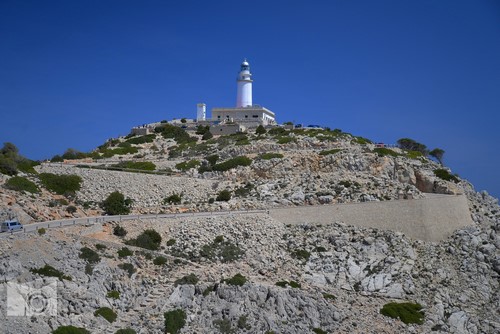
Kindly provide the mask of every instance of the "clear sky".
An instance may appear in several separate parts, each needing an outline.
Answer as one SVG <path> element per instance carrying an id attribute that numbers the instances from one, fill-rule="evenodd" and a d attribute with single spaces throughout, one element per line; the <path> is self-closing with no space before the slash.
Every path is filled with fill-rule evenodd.
<path id="1" fill-rule="evenodd" d="M 253 102 L 275 111 L 279 122 L 291 121 L 328 126 L 385 143 L 392 143 L 405 136 L 434 147 L 445 149 L 444 163 L 461 176 L 473 182 L 478 190 L 484 189 L 500 197 L 500 149 L 500 2 L 496 0 L 405 0 L 246 1 L 60 0 L 0 0 L 0 142 L 14 142 L 25 156 L 34 159 L 49 158 L 70 148 L 88 152 L 109 138 L 127 134 L 132 126 L 160 120 L 196 116 L 196 103 L 205 102 L 208 108 L 234 106 L 236 97 L 236 76 L 243 58 L 248 58 L 254 78 Z"/>

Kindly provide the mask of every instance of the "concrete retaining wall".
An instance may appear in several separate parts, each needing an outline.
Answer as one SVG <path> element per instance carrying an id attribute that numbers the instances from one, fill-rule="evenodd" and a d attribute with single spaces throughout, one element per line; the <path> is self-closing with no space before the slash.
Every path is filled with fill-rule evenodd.
<path id="1" fill-rule="evenodd" d="M 428 198 L 409 200 L 403 200 L 376 202 L 295 207 L 271 209 L 270 214 L 273 218 L 287 224 L 299 224 L 303 223 L 324 224 L 341 221 L 349 225 L 399 231 L 414 239 L 437 242 L 448 237 L 456 230 L 473 224 L 470 214 L 466 197 L 462 195 L 435 195 Z"/>

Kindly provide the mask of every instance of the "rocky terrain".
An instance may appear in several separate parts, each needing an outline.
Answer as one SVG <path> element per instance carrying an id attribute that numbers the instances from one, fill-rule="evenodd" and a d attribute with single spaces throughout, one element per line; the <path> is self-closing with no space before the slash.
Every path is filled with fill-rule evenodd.
<path id="1" fill-rule="evenodd" d="M 153 161 L 158 171 L 169 171 L 168 175 L 99 169 L 116 163 L 116 157 L 101 159 L 98 163 L 82 168 L 75 165 L 46 163 L 36 167 L 37 172 L 81 176 L 81 188 L 72 196 L 57 195 L 45 189 L 35 175 L 21 174 L 40 186 L 41 192 L 33 194 L 0 188 L 2 212 L 13 212 L 25 223 L 67 217 L 102 215 L 100 204 L 112 191 L 119 191 L 132 200 L 132 213 L 195 212 L 322 204 L 394 200 L 400 197 L 419 198 L 426 192 L 467 195 L 474 224 L 437 243 L 411 239 L 399 232 L 349 226 L 337 220 L 327 225 L 294 225 L 276 221 L 265 213 L 191 218 L 150 219 L 50 229 L 43 234 L 29 233 L 0 236 L 0 294 L 6 297 L 7 283 L 28 284 L 37 280 L 47 283 L 51 278 L 29 271 L 48 264 L 71 278 L 58 280 L 57 316 L 6 317 L 6 303 L 1 306 L 0 331 L 7 333 L 49 333 L 60 326 L 69 325 L 85 328 L 92 333 L 112 333 L 128 327 L 139 333 L 165 333 L 164 312 L 183 310 L 187 316 L 181 333 L 500 333 L 500 237 L 500 212 L 497 200 L 484 192 L 479 193 L 465 180 L 445 181 L 433 172 L 441 167 L 431 160 L 396 148 L 377 150 L 374 145 L 347 134 L 315 130 L 299 131 L 279 136 L 249 134 L 244 145 L 234 135 L 185 146 L 157 136 L 153 142 L 138 145 L 138 156 L 123 155 L 120 160 Z M 392 301 L 419 303 L 425 315 L 423 324 L 409 324 L 380 314 L 381 307 Z M 197 160 L 200 167 L 209 164 L 207 157 L 215 153 L 223 161 L 239 155 L 253 159 L 250 165 L 221 171 L 176 168 L 179 163 Z M 150 250 L 125 243 L 150 229 L 157 231 L 162 238 L 158 249 Z M 110 322 L 93 313 L 101 307 L 109 307 L 117 314 L 116 322 Z M 229 190 L 233 196 L 227 201 L 213 201 L 222 190 Z M 96 252 L 99 258 L 92 262 L 81 253 L 86 247 Z M 180 194 L 182 200 L 179 204 L 164 202 L 171 194 Z M 229 280 L 238 274 L 247 279 L 241 286 Z M 128 232 L 126 236 L 114 235 L 115 226 L 121 226 Z M 108 297 L 110 291 L 118 291 L 119 298 Z M 124 246 L 131 251 L 127 256 L 119 252 Z M 0 176 L 0 183 L 8 182 L 9 176 Z M 280 154 L 272 157 L 263 155 L 270 152 Z M 77 209 L 68 213 L 67 206 Z"/>

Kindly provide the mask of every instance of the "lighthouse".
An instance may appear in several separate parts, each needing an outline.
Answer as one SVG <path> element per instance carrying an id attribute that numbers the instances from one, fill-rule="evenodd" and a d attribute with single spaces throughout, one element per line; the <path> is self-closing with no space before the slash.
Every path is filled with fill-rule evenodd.
<path id="1" fill-rule="evenodd" d="M 236 107 L 212 108 L 211 113 L 211 121 L 218 125 L 217 126 L 221 125 L 222 128 L 214 130 L 216 133 L 220 134 L 219 130 L 223 129 L 224 126 L 234 126 L 235 124 L 246 128 L 255 128 L 259 125 L 271 125 L 276 124 L 275 114 L 270 110 L 262 106 L 253 103 L 252 98 L 252 84 L 253 82 L 249 62 L 245 59 L 240 66 L 240 71 L 237 78 L 237 92 Z"/>
<path id="2" fill-rule="evenodd" d="M 241 64 L 240 71 L 237 78 L 237 95 L 236 108 L 252 107 L 252 78 L 251 80 L 252 75 L 250 71 L 250 65 L 245 58 Z"/>

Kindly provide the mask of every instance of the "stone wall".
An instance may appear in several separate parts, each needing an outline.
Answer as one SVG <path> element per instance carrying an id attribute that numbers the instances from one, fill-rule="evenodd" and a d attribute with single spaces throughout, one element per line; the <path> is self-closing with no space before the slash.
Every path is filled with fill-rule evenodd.
<path id="1" fill-rule="evenodd" d="M 271 209 L 270 214 L 273 218 L 287 224 L 299 224 L 303 223 L 326 224 L 339 221 L 349 225 L 399 231 L 414 239 L 436 242 L 447 238 L 456 230 L 473 224 L 468 206 L 467 199 L 464 195 L 426 195 L 429 197 L 423 199 L 357 203 L 314 206 L 307 206 Z"/>

